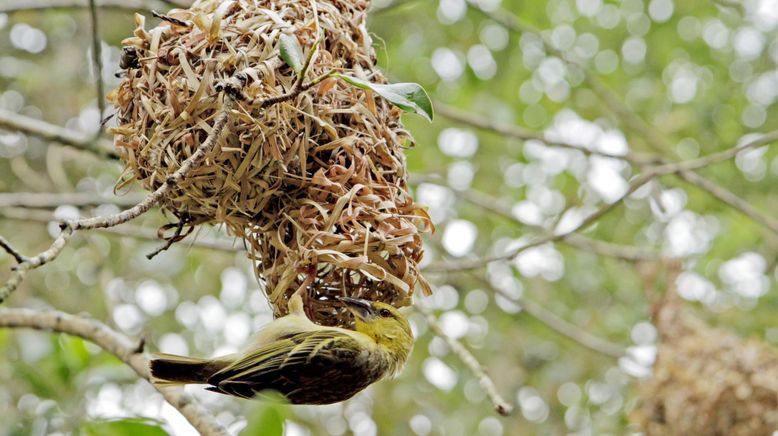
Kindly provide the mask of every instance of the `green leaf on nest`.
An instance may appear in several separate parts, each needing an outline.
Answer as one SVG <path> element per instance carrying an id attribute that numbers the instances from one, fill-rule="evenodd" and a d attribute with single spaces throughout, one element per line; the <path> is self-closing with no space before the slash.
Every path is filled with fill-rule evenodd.
<path id="1" fill-rule="evenodd" d="M 302 49 L 296 37 L 288 34 L 282 34 L 280 37 L 280 54 L 282 58 L 295 72 L 299 73 L 303 67 L 303 56 Z"/>
<path id="2" fill-rule="evenodd" d="M 421 85 L 414 83 L 378 84 L 359 79 L 354 77 L 340 74 L 336 74 L 332 77 L 337 77 L 359 88 L 372 90 L 394 105 L 408 112 L 419 114 L 431 122 L 434 116 L 434 113 L 431 101 L 426 91 Z"/>

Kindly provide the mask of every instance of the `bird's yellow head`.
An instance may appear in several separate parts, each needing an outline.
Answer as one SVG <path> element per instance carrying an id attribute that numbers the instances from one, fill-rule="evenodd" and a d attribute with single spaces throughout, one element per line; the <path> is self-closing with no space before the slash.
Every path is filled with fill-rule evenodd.
<path id="1" fill-rule="evenodd" d="M 409 322 L 399 310 L 389 304 L 350 297 L 341 297 L 340 299 L 355 316 L 355 327 L 357 331 L 371 337 L 376 343 L 387 351 L 392 360 L 393 372 L 400 371 L 412 349 L 414 339 Z"/>

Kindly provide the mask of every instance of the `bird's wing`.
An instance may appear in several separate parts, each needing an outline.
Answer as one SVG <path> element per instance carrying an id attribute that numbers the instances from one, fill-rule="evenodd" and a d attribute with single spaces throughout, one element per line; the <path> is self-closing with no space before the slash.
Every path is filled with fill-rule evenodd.
<path id="1" fill-rule="evenodd" d="M 312 332 L 304 332 L 271 343 L 238 359 L 212 376 L 208 381 L 225 393 L 247 398 L 262 390 L 273 389 L 287 395 L 293 394 L 303 388 L 311 388 L 310 384 L 323 383 L 332 383 L 353 384 L 361 379 L 370 382 L 373 377 L 369 374 L 360 374 L 363 369 L 357 360 L 358 355 L 365 351 L 365 345 L 350 334 L 333 329 L 325 329 Z"/>
<path id="2" fill-rule="evenodd" d="M 311 322 L 307 317 L 294 313 L 288 315 L 275 320 L 254 334 L 243 349 L 242 354 L 246 354 L 252 350 L 262 348 L 273 342 L 293 336 L 298 333 L 308 332 L 321 329 L 321 327 Z"/>

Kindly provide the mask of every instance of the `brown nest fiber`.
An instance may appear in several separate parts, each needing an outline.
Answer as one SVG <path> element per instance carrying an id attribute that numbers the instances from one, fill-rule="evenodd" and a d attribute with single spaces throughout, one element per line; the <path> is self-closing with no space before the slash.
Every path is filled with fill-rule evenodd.
<path id="1" fill-rule="evenodd" d="M 778 354 L 772 347 L 755 340 L 745 340 L 727 331 L 711 327 L 684 310 L 677 296 L 671 296 L 670 300 L 662 303 L 657 311 L 656 320 L 661 339 L 653 376 L 641 389 L 642 405 L 636 416 L 647 435 L 691 435 L 770 436 L 778 429 Z"/>
<path id="2" fill-rule="evenodd" d="M 308 55 L 319 35 L 323 35 L 306 75 L 308 81 L 333 71 L 379 84 L 386 80 L 375 68 L 375 57 L 365 25 L 368 0 L 317 0 L 315 6 L 308 0 L 200 0 L 188 10 L 174 9 L 154 28 L 146 31 L 144 17 L 137 15 L 135 36 L 124 41 L 126 77 L 112 96 L 118 114 L 115 142 L 127 167 L 117 189 L 137 179 L 147 191 L 160 187 L 205 140 L 224 100 L 219 87 L 238 73 L 248 78 L 241 90 L 243 99 L 231 114 L 223 136 L 201 165 L 193 169 L 161 206 L 189 227 L 203 223 L 224 223 L 231 233 L 246 239 L 257 274 L 277 315 L 285 314 L 288 299 L 298 288 L 307 291 L 309 315 L 322 324 L 348 324 L 351 318 L 330 301 L 337 295 L 354 296 L 406 306 L 417 282 L 428 292 L 429 288 L 416 267 L 422 256 L 421 233 L 432 227 L 425 210 L 414 202 L 407 189 L 404 149 L 414 142 L 399 120 L 401 112 L 379 96 L 335 78 L 326 79 L 292 99 L 263 108 L 249 103 L 289 93 L 295 82 L 297 73 L 280 58 L 281 35 L 294 37 Z"/>

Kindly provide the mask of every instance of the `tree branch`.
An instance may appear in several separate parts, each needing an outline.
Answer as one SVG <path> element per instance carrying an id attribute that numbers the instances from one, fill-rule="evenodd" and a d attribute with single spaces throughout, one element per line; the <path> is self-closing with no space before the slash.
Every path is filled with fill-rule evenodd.
<path id="1" fill-rule="evenodd" d="M 707 192 L 719 200 L 751 219 L 772 231 L 778 234 L 778 220 L 756 209 L 753 205 L 727 189 L 692 171 L 679 171 L 678 176 L 689 183 Z"/>
<path id="2" fill-rule="evenodd" d="M 14 207 L 8 207 L 4 208 L 0 208 L 0 217 L 8 219 L 37 222 L 45 224 L 58 221 L 52 212 L 47 211 Z M 115 227 L 102 228 L 94 229 L 97 231 L 121 237 L 125 237 L 159 242 L 160 238 L 156 230 L 140 226 L 135 226 L 126 223 Z M 225 238 L 198 238 L 190 241 L 183 245 L 190 247 L 221 251 L 230 253 L 245 252 L 245 247 L 239 245 L 235 245 L 235 241 Z"/>
<path id="3" fill-rule="evenodd" d="M 526 313 L 561 335 L 566 337 L 584 347 L 601 354 L 611 357 L 618 358 L 624 356 L 626 352 L 624 347 L 610 342 L 594 335 L 590 333 L 578 326 L 568 322 L 562 318 L 540 305 L 525 298 L 513 301 L 522 307 Z M 507 298 L 511 298 L 506 293 L 496 290 L 500 294 Z"/>
<path id="4" fill-rule="evenodd" d="M 646 160 L 635 156 L 631 154 L 621 155 L 609 153 L 591 149 L 575 144 L 558 141 L 549 139 L 542 133 L 512 125 L 501 124 L 496 122 L 491 119 L 474 114 L 466 112 L 439 102 L 436 102 L 434 106 L 437 114 L 456 122 L 487 131 L 506 137 L 524 141 L 531 140 L 537 140 L 549 146 L 562 148 L 579 151 L 587 155 L 592 155 L 615 159 L 623 160 L 635 164 L 645 163 Z"/>
<path id="5" fill-rule="evenodd" d="M 20 264 L 28 261 L 28 258 L 15 249 L 6 239 L 0 236 L 0 247 L 4 250 L 16 260 L 16 262 Z"/>
<path id="6" fill-rule="evenodd" d="M 90 207 L 108 204 L 116 205 L 122 207 L 129 207 L 136 204 L 144 198 L 143 196 L 133 195 L 129 195 L 121 197 L 113 196 L 103 196 L 97 193 L 47 193 L 25 192 L 16 192 L 12 193 L 0 193 L 0 208 L 11 207 L 38 208 L 54 208 L 66 205 L 78 207 Z"/>
<path id="7" fill-rule="evenodd" d="M 555 47 L 538 29 L 513 14 L 504 10 L 489 12 L 480 10 L 486 15 L 499 22 L 512 31 L 519 33 L 531 33 L 540 38 L 546 50 L 558 57 L 568 64 L 577 68 L 583 73 L 585 81 L 609 111 L 615 115 L 623 124 L 636 131 L 655 152 L 676 156 L 673 147 L 657 128 L 627 107 L 603 82 L 586 68 Z M 698 159 L 679 163 L 668 163 L 664 166 L 656 169 L 657 175 L 676 173 L 683 179 L 703 189 L 721 201 L 775 232 L 778 228 L 778 221 L 762 213 L 750 204 L 721 186 L 693 172 L 693 170 L 706 167 L 717 162 L 730 159 L 742 151 L 770 143 L 778 140 L 778 131 L 772 131 L 740 147 L 736 147 Z M 726 1 L 729 5 L 738 3 Z"/>
<path id="8" fill-rule="evenodd" d="M 98 139 L 103 132 L 103 124 L 102 120 L 105 115 L 105 103 L 103 77 L 102 46 L 99 37 L 99 29 L 98 14 L 96 0 L 89 0 L 89 4 L 91 31 L 92 51 L 92 57 L 94 64 L 94 70 L 96 90 L 97 103 L 100 115 L 99 128 L 94 137 Z"/>
<path id="9" fill-rule="evenodd" d="M 18 265 L 16 271 L 0 290 L 0 304 L 19 286 L 28 271 L 49 262 L 57 257 L 74 232 L 81 230 L 112 227 L 134 219 L 146 212 L 164 198 L 188 173 L 192 168 L 200 163 L 210 149 L 214 147 L 225 127 L 234 103 L 232 98 L 226 97 L 222 108 L 219 112 L 209 135 L 191 156 L 184 161 L 179 169 L 169 176 L 165 183 L 135 206 L 113 215 L 66 221 L 61 224 L 62 231 L 48 250 Z"/>
<path id="10" fill-rule="evenodd" d="M 119 333 L 95 319 L 77 316 L 54 310 L 40 310 L 17 308 L 12 309 L 0 308 L 0 327 L 9 328 L 28 328 L 58 332 L 80 337 L 93 343 L 115 356 L 132 368 L 142 378 L 149 380 L 148 360 L 139 349 L 138 343 Z M 167 402 L 175 408 L 203 435 L 228 435 L 227 430 L 219 424 L 213 416 L 180 388 L 161 388 L 152 384 L 163 396 Z"/>
<path id="11" fill-rule="evenodd" d="M 22 262 L 17 265 L 14 272 L 9 279 L 0 290 L 0 303 L 4 302 L 19 285 L 29 271 L 50 262 L 56 258 L 63 249 L 73 234 L 73 230 L 66 226 L 57 237 L 48 249 L 32 257 L 27 258 Z"/>
<path id="12" fill-rule="evenodd" d="M 0 13 L 6 13 L 29 10 L 45 10 L 57 8 L 89 8 L 89 0 L 4 0 L 0 5 Z M 96 6 L 99 8 L 126 9 L 134 11 L 143 10 L 150 10 L 154 8 L 152 1 L 142 0 L 96 0 Z M 181 0 L 160 0 L 160 3 L 167 3 L 180 8 L 186 8 L 190 6 L 188 2 Z"/>
<path id="13" fill-rule="evenodd" d="M 635 178 L 630 184 L 628 189 L 622 196 L 611 203 L 607 203 L 602 206 L 583 220 L 576 226 L 567 232 L 551 233 L 538 237 L 534 240 L 503 254 L 484 257 L 483 258 L 433 262 L 424 268 L 424 272 L 466 271 L 480 268 L 494 261 L 511 259 L 528 249 L 549 243 L 561 240 L 575 233 L 588 227 L 612 210 L 636 190 L 658 176 L 653 171 L 649 171 Z"/>
<path id="14" fill-rule="evenodd" d="M 480 268 L 493 261 L 510 259 L 530 248 L 560 240 L 587 227 L 609 212 L 640 187 L 655 178 L 666 175 L 703 168 L 732 158 L 741 152 L 778 140 L 778 130 L 763 135 L 741 146 L 735 147 L 699 158 L 675 163 L 671 163 L 647 167 L 646 171 L 632 180 L 626 193 L 611 203 L 603 205 L 574 228 L 567 232 L 548 234 L 502 255 L 495 255 L 482 258 L 443 262 L 434 262 L 423 269 L 428 272 L 438 272 L 460 270 L 470 270 Z"/>
<path id="15" fill-rule="evenodd" d="M 541 305 L 525 297 L 517 298 L 500 288 L 496 287 L 483 277 L 471 273 L 471 277 L 478 281 L 481 285 L 508 300 L 521 307 L 526 314 L 532 317 L 545 326 L 559 334 L 592 351 L 609 357 L 618 358 L 626 355 L 626 349 L 622 346 L 601 338 L 590 333 L 578 326 L 567 321 Z"/>
<path id="16" fill-rule="evenodd" d="M 446 342 L 451 350 L 471 371 L 476 377 L 479 383 L 484 390 L 494 406 L 495 409 L 500 415 L 507 416 L 512 412 L 513 406 L 506 402 L 498 392 L 494 382 L 489 376 L 481 364 L 469 350 L 460 342 L 456 339 L 446 334 L 438 323 L 436 318 L 430 310 L 419 305 L 415 307 L 425 316 L 432 331 Z"/>
<path id="17" fill-rule="evenodd" d="M 90 152 L 102 158 L 119 159 L 118 154 L 112 149 L 113 147 L 108 140 L 96 140 L 80 132 L 72 130 L 12 112 L 6 110 L 0 109 L 0 128 L 4 130 L 21 132 L 27 134 L 40 138 L 44 140 L 54 142 L 73 147 L 78 149 Z"/>
<path id="18" fill-rule="evenodd" d="M 698 158 L 674 163 L 669 163 L 657 166 L 652 169 L 658 176 L 677 173 L 705 168 L 714 164 L 735 158 L 741 152 L 778 141 L 778 129 L 762 135 L 739 146 L 735 146 L 725 150 Z"/>
<path id="19" fill-rule="evenodd" d="M 559 240 L 567 245 L 603 256 L 616 258 L 632 262 L 643 261 L 652 261 L 657 259 L 658 255 L 652 251 L 633 246 L 617 244 L 589 238 L 578 234 L 570 234 Z M 493 213 L 505 219 L 538 232 L 547 232 L 548 230 L 541 226 L 524 223 L 515 217 L 508 206 L 499 199 L 483 192 L 470 189 L 457 192 L 459 198 L 470 203 Z M 444 182 L 443 178 L 439 176 L 411 175 L 411 183 L 421 183 L 426 182 L 439 184 Z"/>
<path id="20" fill-rule="evenodd" d="M 114 215 L 102 217 L 96 217 L 71 221 L 66 224 L 74 230 L 80 230 L 110 227 L 127 222 L 143 214 L 159 202 L 174 188 L 179 184 L 192 168 L 199 164 L 205 157 L 208 151 L 212 149 L 220 137 L 227 122 L 234 103 L 231 98 L 226 98 L 224 104 L 217 117 L 208 136 L 192 155 L 181 164 L 180 168 L 167 178 L 166 182 L 149 195 L 142 201 L 133 207 Z"/>

